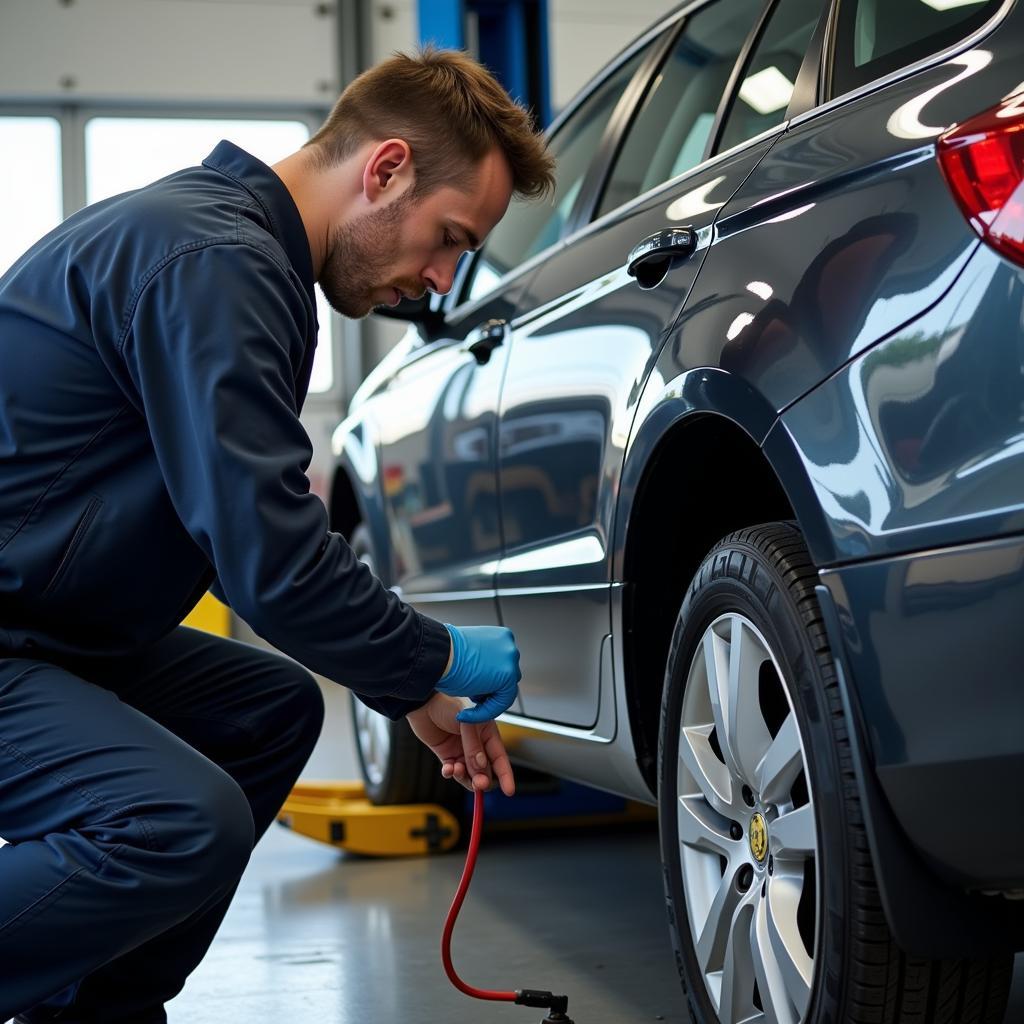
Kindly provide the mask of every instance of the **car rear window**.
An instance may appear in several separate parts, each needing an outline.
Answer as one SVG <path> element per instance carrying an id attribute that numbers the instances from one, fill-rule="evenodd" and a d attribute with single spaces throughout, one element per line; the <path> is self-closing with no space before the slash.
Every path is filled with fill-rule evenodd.
<path id="1" fill-rule="evenodd" d="M 830 95 L 840 95 L 928 56 L 954 44 L 985 23 L 1001 5 L 1002 0 L 840 0 Z"/>

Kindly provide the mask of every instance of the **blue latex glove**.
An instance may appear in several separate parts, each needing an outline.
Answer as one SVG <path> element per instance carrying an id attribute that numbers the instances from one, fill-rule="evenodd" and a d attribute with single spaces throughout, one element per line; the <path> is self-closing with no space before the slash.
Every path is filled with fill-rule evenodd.
<path id="1" fill-rule="evenodd" d="M 485 626 L 457 627 L 444 623 L 452 638 L 452 660 L 449 669 L 435 687 L 440 692 L 451 696 L 470 697 L 477 702 L 476 707 L 463 709 L 457 716 L 458 722 L 479 723 L 493 719 L 507 710 L 514 703 L 521 674 L 519 667 L 519 654 L 512 632 L 505 627 Z"/>

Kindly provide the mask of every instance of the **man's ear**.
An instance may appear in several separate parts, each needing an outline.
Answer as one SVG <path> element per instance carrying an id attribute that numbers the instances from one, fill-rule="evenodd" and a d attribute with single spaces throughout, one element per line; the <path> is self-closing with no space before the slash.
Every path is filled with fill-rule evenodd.
<path id="1" fill-rule="evenodd" d="M 365 196 L 371 202 L 402 193 L 413 180 L 412 154 L 408 143 L 401 139 L 392 138 L 379 143 L 372 151 L 364 167 L 362 183 Z"/>

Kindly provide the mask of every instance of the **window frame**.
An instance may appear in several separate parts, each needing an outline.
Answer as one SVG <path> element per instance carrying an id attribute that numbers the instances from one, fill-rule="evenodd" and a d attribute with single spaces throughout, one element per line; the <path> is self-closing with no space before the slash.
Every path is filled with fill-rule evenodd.
<path id="1" fill-rule="evenodd" d="M 792 128 L 815 117 L 878 91 L 928 68 L 935 66 L 973 48 L 999 27 L 1017 0 L 1003 0 L 1002 5 L 993 12 L 990 19 L 954 44 L 844 93 L 832 94 L 832 66 L 836 49 L 836 37 L 839 0 L 832 0 L 830 14 L 822 42 L 817 79 L 817 104 L 795 114 L 790 123 Z"/>
<path id="2" fill-rule="evenodd" d="M 544 134 L 549 144 L 561 129 L 601 86 L 641 50 L 662 36 L 660 44 L 653 47 L 618 101 L 598 144 L 595 155 L 558 240 L 503 275 L 488 293 L 471 300 L 465 297 L 466 287 L 485 245 L 458 269 L 452 288 L 437 307 L 444 313 L 446 322 L 459 323 L 477 308 L 490 301 L 511 283 L 540 264 L 578 232 L 592 211 L 595 198 L 592 193 L 595 177 L 599 170 L 602 178 L 606 169 L 610 143 L 630 120 L 675 36 L 677 24 L 690 10 L 716 0 L 697 0 L 659 20 L 596 73 L 554 120 Z"/>
<path id="3" fill-rule="evenodd" d="M 915 60 L 905 61 L 900 58 L 900 53 L 907 51 L 907 47 L 884 54 L 858 67 L 852 60 L 852 48 L 846 53 L 839 43 L 851 41 L 853 25 L 847 25 L 846 6 L 842 0 L 833 0 L 831 47 L 829 51 L 828 72 L 824 82 L 827 96 L 849 94 L 900 71 L 905 67 L 913 67 L 929 60 L 933 53 L 927 53 Z M 960 41 L 973 35 L 982 29 L 1005 8 L 1005 4 L 993 11 L 966 32 L 958 32 L 956 24 L 950 26 L 939 37 L 948 35 L 949 41 L 944 45 L 940 44 L 937 52 L 943 52 L 959 45 Z M 852 84 L 841 92 L 836 92 L 836 77 L 839 72 L 853 80 Z M 849 58 L 841 63 L 836 59 L 840 55 Z M 985 11 L 977 11 L 978 16 Z M 872 71 L 874 65 L 878 70 Z M 969 17 L 965 22 L 970 23 Z"/>
<path id="4" fill-rule="evenodd" d="M 722 0 L 698 0 L 675 14 L 679 21 L 655 71 L 646 81 L 644 91 L 633 106 L 630 118 L 617 138 L 614 151 L 605 165 L 602 180 L 590 213 L 591 218 L 581 223 L 574 234 L 568 236 L 567 241 L 596 224 L 610 223 L 633 207 L 672 185 L 679 183 L 728 154 L 742 149 L 788 129 L 791 119 L 810 109 L 819 101 L 819 72 L 823 43 L 835 0 L 822 0 L 822 8 L 795 82 L 793 95 L 780 123 L 726 150 L 719 149 L 723 128 L 737 96 L 740 83 L 751 58 L 780 0 L 765 0 L 761 13 L 752 27 L 738 54 L 717 109 L 701 161 L 693 167 L 593 219 L 614 168 L 614 162 L 641 107 L 650 85 L 671 53 L 687 25 L 688 19 L 709 4 Z"/>
<path id="5" fill-rule="evenodd" d="M 819 87 L 817 70 L 821 57 L 821 44 L 835 5 L 835 0 L 821 0 L 821 9 L 794 83 L 793 93 L 780 122 L 783 127 L 792 119 L 803 104 L 812 104 L 817 101 Z M 748 39 L 726 88 L 712 132 L 712 143 L 705 155 L 705 159 L 718 152 L 725 126 L 739 97 L 739 89 L 748 68 L 782 0 L 768 0 L 760 19 Z M 770 127 L 756 137 L 776 130 L 779 125 Z M 737 149 L 750 140 L 745 140 L 729 149 Z"/>
<path id="6" fill-rule="evenodd" d="M 86 207 L 86 174 L 85 129 L 88 122 L 94 117 L 208 120 L 291 120 L 306 124 L 311 136 L 323 122 L 329 109 L 289 105 L 285 106 L 205 105 L 145 103 L 79 103 L 69 104 L 19 102 L 0 104 L 0 116 L 52 117 L 58 121 L 61 144 L 62 220 Z M 331 348 L 332 382 L 328 390 L 308 393 L 303 409 L 334 408 L 346 398 L 344 382 L 350 369 L 345 363 L 345 353 L 355 347 L 345 343 L 349 336 L 358 337 L 358 326 L 331 310 Z"/>

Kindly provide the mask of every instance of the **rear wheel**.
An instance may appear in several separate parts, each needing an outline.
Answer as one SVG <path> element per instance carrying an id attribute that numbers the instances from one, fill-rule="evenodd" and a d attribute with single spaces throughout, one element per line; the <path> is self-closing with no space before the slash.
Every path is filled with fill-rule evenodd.
<path id="1" fill-rule="evenodd" d="M 673 635 L 662 706 L 659 751 L 659 794 L 662 850 L 671 933 L 692 1019 L 700 1024 L 870 1024 L 1001 1024 L 1008 996 L 1013 956 L 990 961 L 931 961 L 909 956 L 897 947 L 885 923 L 866 841 L 836 678 L 814 590 L 818 578 L 798 528 L 785 522 L 742 530 L 723 539 L 703 562 L 684 600 Z"/>
<path id="2" fill-rule="evenodd" d="M 351 698 L 357 756 L 367 796 L 373 804 L 435 803 L 452 808 L 461 805 L 462 790 L 457 783 L 446 781 L 440 776 L 440 762 L 416 737 L 404 719 L 395 722 L 369 708 L 352 693 Z M 352 533 L 349 543 L 357 557 L 376 572 L 371 534 L 365 524 L 360 524 Z"/>

